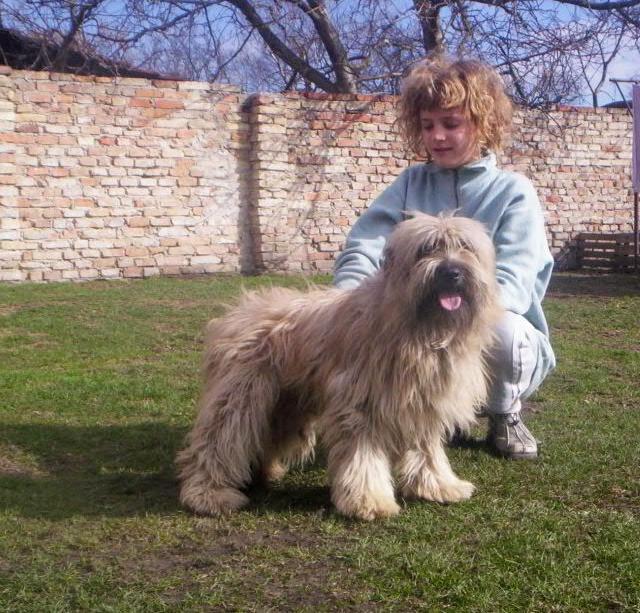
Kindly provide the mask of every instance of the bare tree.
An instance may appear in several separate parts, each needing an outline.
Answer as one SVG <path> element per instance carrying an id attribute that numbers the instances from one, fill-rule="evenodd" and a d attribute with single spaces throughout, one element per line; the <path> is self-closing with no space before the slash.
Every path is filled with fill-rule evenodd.
<path id="1" fill-rule="evenodd" d="M 67 51 L 81 46 L 116 62 L 124 62 L 186 78 L 239 83 L 249 89 L 325 91 L 329 92 L 396 91 L 399 77 L 406 67 L 429 52 L 440 51 L 477 56 L 497 67 L 507 79 L 517 101 L 534 106 L 575 100 L 587 89 L 597 104 L 612 61 L 622 52 L 639 52 L 640 26 L 640 0 L 558 0 L 550 3 L 539 0 L 77 0 L 0 0 L 0 13 L 4 27 L 56 43 L 53 54 L 47 53 L 40 63 L 53 69 L 63 69 Z"/>
<path id="2" fill-rule="evenodd" d="M 599 105 L 599 97 L 605 84 L 606 84 L 610 66 L 624 44 L 625 38 L 628 38 L 628 32 L 629 24 L 623 20 L 602 19 L 596 24 L 598 32 L 585 43 L 590 51 L 586 54 L 575 54 L 582 72 L 583 80 L 591 95 L 592 104 L 595 108 Z"/>

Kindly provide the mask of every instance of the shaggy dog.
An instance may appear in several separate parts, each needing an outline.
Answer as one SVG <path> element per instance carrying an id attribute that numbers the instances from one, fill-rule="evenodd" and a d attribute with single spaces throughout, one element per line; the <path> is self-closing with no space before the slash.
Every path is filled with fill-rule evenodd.
<path id="1" fill-rule="evenodd" d="M 198 418 L 178 459 L 181 482 L 180 502 L 200 514 L 214 515 L 235 510 L 249 502 L 242 490 L 257 473 L 271 480 L 282 477 L 289 466 L 311 457 L 318 432 L 327 450 L 332 502 L 341 514 L 368 520 L 395 515 L 400 511 L 394 495 L 394 485 L 402 496 L 450 503 L 470 498 L 475 486 L 455 476 L 444 450 L 444 440 L 456 427 L 467 431 L 487 393 L 485 357 L 492 344 L 492 329 L 500 317 L 493 245 L 480 223 L 462 217 L 432 217 L 419 213 L 398 225 L 388 240 L 380 270 L 354 290 L 322 289 L 304 293 L 279 288 L 249 294 L 222 319 L 210 322 L 204 367 L 205 381 Z"/>

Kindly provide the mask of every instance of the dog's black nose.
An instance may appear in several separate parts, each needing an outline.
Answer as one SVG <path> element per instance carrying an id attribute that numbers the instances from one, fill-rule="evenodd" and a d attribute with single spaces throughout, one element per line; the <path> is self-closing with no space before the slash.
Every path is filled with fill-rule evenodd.
<path id="1" fill-rule="evenodd" d="M 459 282 L 462 278 L 462 270 L 458 266 L 450 264 L 446 264 L 441 267 L 440 272 L 442 279 L 452 282 Z"/>

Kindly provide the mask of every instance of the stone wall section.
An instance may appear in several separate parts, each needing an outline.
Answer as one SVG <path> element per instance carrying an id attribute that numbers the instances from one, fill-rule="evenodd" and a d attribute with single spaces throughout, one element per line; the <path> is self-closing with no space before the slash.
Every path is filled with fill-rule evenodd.
<path id="1" fill-rule="evenodd" d="M 522 111 L 516 114 L 512 143 L 503 156 L 504 167 L 513 169 L 528 176 L 536 186 L 546 217 L 548 237 L 558 268 L 571 268 L 575 263 L 575 237 L 582 232 L 620 233 L 633 231 L 633 195 L 631 183 L 632 134 L 632 119 L 626 109 L 582 108 L 564 107 L 545 114 L 539 111 Z"/>
<path id="2" fill-rule="evenodd" d="M 247 149 L 247 124 L 239 103 L 245 98 L 234 88 L 212 88 L 206 83 L 87 77 L 41 72 L 15 71 L 0 75 L 0 280 L 35 281 L 77 280 L 239 270 L 249 266 L 250 257 L 244 248 L 248 229 L 246 188 L 242 183 L 248 172 Z"/>
<path id="3" fill-rule="evenodd" d="M 393 98 L 387 97 L 314 94 L 290 94 L 285 96 L 261 95 L 252 100 L 258 126 L 259 160 L 256 167 L 259 185 L 256 191 L 257 228 L 256 263 L 259 269 L 293 272 L 327 272 L 331 270 L 335 257 L 342 247 L 347 232 L 362 211 L 409 163 L 403 146 L 393 130 L 394 116 Z"/>
<path id="4" fill-rule="evenodd" d="M 295 272 L 329 271 L 349 229 L 359 214 L 407 165 L 419 163 L 406 149 L 395 127 L 395 98 L 390 96 L 345 96 L 321 94 L 261 96 L 254 101 L 260 108 L 263 149 L 274 156 L 261 167 L 260 210 L 269 221 L 260 227 L 261 244 L 258 248 L 263 269 Z M 510 146 L 501 154 L 501 166 L 523 173 L 534 182 L 545 213 L 549 241 L 560 268 L 573 266 L 575 237 L 581 232 L 628 232 L 632 231 L 631 152 L 631 118 L 624 109 L 599 109 L 564 107 L 548 112 L 525 110 L 516 111 Z"/>
<path id="5" fill-rule="evenodd" d="M 329 272 L 348 231 L 362 210 L 409 164 L 418 163 L 405 149 L 395 129 L 395 98 L 388 96 L 308 94 L 261 94 L 247 96 L 233 88 L 203 83 L 86 77 L 0 68 L 0 281 L 44 281 L 147 277 L 152 275 L 229 272 Z M 517 111 L 512 144 L 501 157 L 504 166 L 528 175 L 536 185 L 546 216 L 549 239 L 560 266 L 571 266 L 574 236 L 584 231 L 627 232 L 632 230 L 631 157 L 631 119 L 624 109 L 557 108 L 550 112 Z"/>

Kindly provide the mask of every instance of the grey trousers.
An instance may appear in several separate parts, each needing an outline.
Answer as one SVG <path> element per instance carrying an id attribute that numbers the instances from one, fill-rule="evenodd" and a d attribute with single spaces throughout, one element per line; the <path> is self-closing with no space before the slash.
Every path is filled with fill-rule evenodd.
<path id="1" fill-rule="evenodd" d="M 493 380 L 486 409 L 488 414 L 504 414 L 518 412 L 521 408 L 521 400 L 532 394 L 555 366 L 555 357 L 547 337 L 535 328 L 522 316 L 508 312 L 497 328 L 497 344 L 489 363 Z"/>

